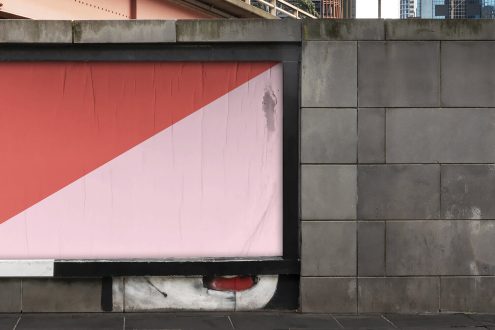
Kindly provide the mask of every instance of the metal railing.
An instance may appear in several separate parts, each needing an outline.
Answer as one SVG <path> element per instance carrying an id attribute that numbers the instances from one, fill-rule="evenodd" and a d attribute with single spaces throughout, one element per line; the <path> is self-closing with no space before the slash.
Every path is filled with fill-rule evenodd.
<path id="1" fill-rule="evenodd" d="M 261 8 L 275 16 L 276 16 L 280 13 L 287 16 L 298 19 L 305 18 L 317 18 L 317 17 L 303 10 L 284 0 L 242 0 L 248 4 L 254 5 L 254 3 L 262 4 Z"/>

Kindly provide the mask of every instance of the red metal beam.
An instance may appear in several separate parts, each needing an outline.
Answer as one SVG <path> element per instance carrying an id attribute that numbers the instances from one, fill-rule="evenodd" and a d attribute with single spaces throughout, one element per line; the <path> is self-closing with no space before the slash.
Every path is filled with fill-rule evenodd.
<path id="1" fill-rule="evenodd" d="M 136 19 L 137 17 L 137 0 L 130 0 L 130 19 Z"/>

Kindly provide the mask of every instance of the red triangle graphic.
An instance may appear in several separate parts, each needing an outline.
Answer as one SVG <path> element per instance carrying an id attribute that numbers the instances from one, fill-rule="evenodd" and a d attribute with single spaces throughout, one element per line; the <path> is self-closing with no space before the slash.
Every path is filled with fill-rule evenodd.
<path id="1" fill-rule="evenodd" d="M 246 63 L 238 62 L 164 62 L 160 63 L 138 62 L 112 63 L 97 62 L 91 63 L 68 62 L 60 63 L 5 63 L 0 63 L 0 88 L 2 95 L 0 112 L 0 224 L 107 162 L 270 68 L 276 63 L 264 62 Z"/>

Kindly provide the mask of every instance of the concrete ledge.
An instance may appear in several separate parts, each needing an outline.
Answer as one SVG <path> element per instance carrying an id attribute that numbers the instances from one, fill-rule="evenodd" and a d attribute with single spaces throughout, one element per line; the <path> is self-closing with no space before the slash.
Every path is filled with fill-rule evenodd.
<path id="1" fill-rule="evenodd" d="M 327 40 L 340 41 L 418 40 L 495 40 L 495 20 L 375 20 L 371 19 L 349 20 L 244 19 L 226 20 L 191 20 L 167 21 L 163 20 L 81 21 L 49 21 L 0 19 L 0 43 L 163 43 L 184 42 L 278 42 L 323 41 Z"/>
<path id="2" fill-rule="evenodd" d="M 432 20 L 416 19 L 418 20 L 389 20 L 385 21 L 385 34 L 387 40 L 495 40 L 495 21 L 491 20 L 475 20 L 471 19 L 461 20 L 440 20 L 436 19 Z"/>
<path id="3" fill-rule="evenodd" d="M 74 43 L 170 43 L 176 41 L 176 36 L 175 21 L 171 20 L 167 21 L 161 20 L 109 20 L 105 21 L 75 21 L 73 26 L 74 32 Z"/>
<path id="4" fill-rule="evenodd" d="M 336 40 L 340 41 L 345 40 L 385 40 L 385 35 L 384 20 L 378 20 L 369 19 L 337 20 L 321 19 L 319 20 L 304 20 L 302 27 L 304 40 Z"/>
<path id="5" fill-rule="evenodd" d="M 297 42 L 301 41 L 301 21 L 292 19 L 275 20 L 257 19 L 237 19 L 235 20 L 187 20 L 177 21 L 177 41 L 180 42 Z"/>
<path id="6" fill-rule="evenodd" d="M 72 21 L 47 21 L 7 19 L 8 20 L 0 20 L 0 43 L 72 43 Z"/>

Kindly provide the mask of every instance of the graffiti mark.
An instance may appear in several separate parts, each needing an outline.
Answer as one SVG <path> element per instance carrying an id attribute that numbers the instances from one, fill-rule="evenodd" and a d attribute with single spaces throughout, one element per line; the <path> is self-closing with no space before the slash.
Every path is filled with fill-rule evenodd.
<path id="1" fill-rule="evenodd" d="M 273 298 L 278 286 L 278 275 L 242 276 L 216 277 L 207 278 L 202 276 L 184 277 L 154 277 L 150 278 L 136 277 L 126 278 L 125 286 L 119 294 L 124 297 L 126 311 L 160 311 L 185 309 L 190 310 L 231 310 L 255 310 L 264 308 Z M 270 308 L 280 309 L 284 307 L 290 299 L 283 298 L 282 302 Z M 214 280 L 227 279 L 216 284 L 204 280 Z M 232 284 L 239 289 L 244 289 L 239 291 L 231 290 Z M 297 293 L 297 288 L 289 291 Z M 116 296 L 113 301 L 118 302 L 119 300 Z M 210 288 L 206 286 L 206 282 L 209 283 Z M 118 308 L 116 303 L 113 310 Z M 248 288 L 249 283 L 253 284 Z"/>
<path id="2" fill-rule="evenodd" d="M 167 298 L 168 295 L 163 291 L 161 290 L 155 285 L 147 278 L 146 279 L 146 280 L 150 285 L 151 286 L 164 297 Z"/>
<path id="3" fill-rule="evenodd" d="M 277 103 L 277 98 L 271 86 L 266 86 L 265 90 L 262 103 L 263 107 L 263 111 L 265 115 L 266 121 L 267 119 L 267 127 L 269 132 L 274 132 L 275 130 L 275 107 Z"/>

